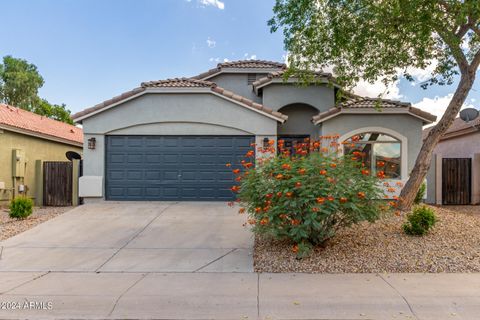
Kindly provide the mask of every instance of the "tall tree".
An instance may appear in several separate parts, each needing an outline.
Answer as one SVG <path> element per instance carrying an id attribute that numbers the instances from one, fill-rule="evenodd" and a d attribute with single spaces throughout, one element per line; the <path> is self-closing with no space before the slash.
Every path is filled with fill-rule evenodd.
<path id="1" fill-rule="evenodd" d="M 65 104 L 58 105 L 54 104 L 50 104 L 46 99 L 42 99 L 38 98 L 34 103 L 31 111 L 37 114 L 48 117 L 52 119 L 56 120 L 70 124 L 73 124 L 73 120 L 71 118 L 71 112 L 67 109 Z"/>
<path id="2" fill-rule="evenodd" d="M 5 56 L 3 59 L 3 65 L 0 69 L 0 76 L 1 80 L 0 85 L 0 97 L 5 103 L 22 108 L 22 109 L 31 110 L 33 103 L 36 101 L 38 93 L 38 89 L 43 86 L 44 82 L 35 65 L 28 63 L 26 60 L 13 58 L 12 56 Z"/>
<path id="3" fill-rule="evenodd" d="M 65 104 L 60 105 L 54 104 L 50 104 L 47 100 L 43 99 L 38 96 L 38 90 L 43 86 L 44 82 L 43 78 L 39 73 L 36 66 L 27 62 L 26 60 L 14 58 L 6 55 L 3 59 L 3 64 L 0 64 L 0 101 L 10 105 L 24 109 L 53 119 L 71 124 L 73 124 L 70 113 Z"/>
<path id="4" fill-rule="evenodd" d="M 418 155 L 409 179 L 400 195 L 400 208 L 406 210 L 410 208 L 414 198 L 426 175 L 429 168 L 434 147 L 453 122 L 473 85 L 480 62 L 480 0 L 325 0 L 276 0 L 273 17 L 269 22 L 272 32 L 283 29 L 285 46 L 289 53 L 289 60 L 292 70 L 315 70 L 333 67 L 338 81 L 346 87 L 351 88 L 361 79 L 371 82 L 381 79 L 386 85 L 396 81 L 402 76 L 409 80 L 413 80 L 409 72 L 414 68 L 424 69 L 432 63 L 435 67 L 430 79 L 422 84 L 424 88 L 434 84 L 444 85 L 453 83 L 459 74 L 459 81 L 454 94 L 444 114 L 436 126 L 429 132 Z"/>

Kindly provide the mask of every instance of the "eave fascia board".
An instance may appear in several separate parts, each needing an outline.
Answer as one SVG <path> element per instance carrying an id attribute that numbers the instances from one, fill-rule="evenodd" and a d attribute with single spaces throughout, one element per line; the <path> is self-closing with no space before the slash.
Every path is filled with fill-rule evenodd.
<path id="1" fill-rule="evenodd" d="M 26 135 L 41 139 L 48 140 L 60 143 L 78 147 L 83 147 L 83 143 L 77 142 L 63 138 L 53 136 L 24 129 L 4 124 L 0 124 L 0 129 L 2 129 L 6 131 L 9 131 Z"/>
<path id="2" fill-rule="evenodd" d="M 422 117 L 411 112 L 406 106 L 405 108 L 383 108 L 380 110 L 369 108 L 342 109 L 338 112 L 322 119 L 315 121 L 314 124 L 316 125 L 332 118 L 338 116 L 342 114 L 406 114 L 422 120 L 424 124 L 434 123 L 430 120 Z"/>
<path id="3" fill-rule="evenodd" d="M 276 115 L 269 114 L 265 112 L 255 108 L 247 105 L 243 103 L 225 96 L 221 94 L 211 91 L 211 93 L 221 98 L 229 101 L 236 104 L 246 108 L 250 110 L 258 113 L 264 116 L 268 117 L 277 121 L 281 123 L 283 123 L 287 120 L 282 118 L 281 118 L 274 116 Z"/>
<path id="4" fill-rule="evenodd" d="M 280 68 L 223 68 L 217 72 L 211 74 L 204 77 L 200 78 L 200 80 L 207 80 L 216 76 L 223 73 L 232 73 L 239 74 L 246 73 L 244 74 L 251 73 L 263 73 L 267 74 L 281 70 L 283 70 Z"/>
<path id="5" fill-rule="evenodd" d="M 257 86 L 252 86 L 254 87 L 254 91 L 258 96 L 259 90 L 260 89 L 261 89 L 272 84 L 294 84 L 299 83 L 297 78 L 295 77 L 289 78 L 285 81 L 283 78 L 279 77 L 275 78 L 273 78 L 269 81 Z M 325 77 L 318 80 L 321 80 L 316 82 L 314 81 L 311 82 L 307 85 L 310 86 L 317 84 L 332 84 L 332 86 L 336 88 L 341 89 L 339 85 L 334 83 L 330 81 Z"/>

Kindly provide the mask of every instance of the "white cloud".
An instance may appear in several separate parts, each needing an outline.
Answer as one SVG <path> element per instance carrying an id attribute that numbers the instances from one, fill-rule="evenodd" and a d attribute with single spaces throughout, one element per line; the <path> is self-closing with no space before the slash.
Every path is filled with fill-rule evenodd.
<path id="1" fill-rule="evenodd" d="M 209 36 L 206 41 L 208 47 L 211 48 L 215 48 L 216 46 L 216 41 L 212 39 Z"/>
<path id="2" fill-rule="evenodd" d="M 250 55 L 249 53 L 245 53 L 243 57 L 244 57 L 244 59 L 248 60 L 252 60 L 257 59 L 257 55 L 256 54 L 252 54 Z"/>
<path id="3" fill-rule="evenodd" d="M 435 70 L 438 64 L 438 60 L 434 59 L 434 60 L 430 61 L 426 68 L 425 69 L 415 68 L 409 68 L 408 67 L 407 72 L 419 82 L 423 82 L 430 79 L 432 76 L 433 71 Z"/>
<path id="4" fill-rule="evenodd" d="M 425 97 L 420 101 L 412 105 L 413 106 L 437 116 L 437 123 L 443 115 L 449 104 L 453 96 L 453 92 L 445 96 L 441 97 L 437 96 L 433 98 L 434 99 Z M 461 109 L 464 109 L 470 107 L 475 107 L 470 104 L 464 104 Z"/>
<path id="5" fill-rule="evenodd" d="M 362 96 L 370 97 L 375 98 L 379 97 L 386 99 L 400 99 L 404 96 L 400 94 L 400 90 L 398 86 L 400 81 L 397 81 L 386 87 L 381 80 L 377 80 L 373 84 L 363 80 L 361 80 L 356 85 L 353 90 L 355 94 Z"/>
<path id="6" fill-rule="evenodd" d="M 231 61 L 227 58 L 223 58 L 223 59 L 218 57 L 214 58 L 215 57 L 213 57 L 209 58 L 210 63 L 211 62 L 218 62 L 216 63 L 224 62 L 228 62 Z"/>
<path id="7" fill-rule="evenodd" d="M 225 7 L 224 2 L 217 0 L 198 0 L 199 3 L 203 6 L 212 6 L 217 8 L 221 10 L 223 10 Z"/>

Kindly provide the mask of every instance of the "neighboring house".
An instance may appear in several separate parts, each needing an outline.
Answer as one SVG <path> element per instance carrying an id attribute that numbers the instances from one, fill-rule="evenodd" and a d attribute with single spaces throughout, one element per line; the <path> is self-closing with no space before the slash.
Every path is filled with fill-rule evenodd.
<path id="1" fill-rule="evenodd" d="M 42 181 L 36 181 L 37 172 L 36 161 L 67 161 L 66 152 L 73 151 L 82 154 L 83 136 L 82 129 L 62 122 L 57 121 L 17 108 L 0 103 L 0 205 L 6 205 L 14 196 L 23 195 L 35 199 L 39 191 L 38 184 Z M 42 205 L 37 200 L 36 205 Z"/>
<path id="2" fill-rule="evenodd" d="M 342 141 L 357 135 L 355 143 L 347 146 L 351 149 L 362 150 L 372 171 L 385 170 L 387 177 L 399 181 L 407 178 L 421 145 L 422 126 L 434 122 L 436 117 L 402 102 L 355 97 L 337 104 L 336 100 L 338 87 L 329 73 L 318 73 L 312 85 L 298 86 L 295 77 L 285 81 L 282 76 L 286 68 L 284 64 L 268 61 L 249 60 L 221 63 L 217 67 L 195 77 L 145 82 L 139 87 L 74 115 L 74 120 L 83 125 L 85 139 L 92 147 L 84 147 L 84 175 L 80 180 L 80 194 L 87 202 L 96 199 L 119 200 L 230 200 L 234 196 L 229 189 L 233 183 L 233 175 L 225 163 L 238 163 L 253 141 L 259 146 L 269 139 L 284 139 L 289 146 L 308 137 L 314 139 L 325 134 L 339 134 Z"/>
<path id="3" fill-rule="evenodd" d="M 480 204 L 480 117 L 468 124 L 459 118 L 457 118 L 441 139 L 435 149 L 430 169 L 427 176 L 427 198 L 425 202 L 435 204 Z M 425 138 L 431 128 L 427 128 L 423 133 Z"/>

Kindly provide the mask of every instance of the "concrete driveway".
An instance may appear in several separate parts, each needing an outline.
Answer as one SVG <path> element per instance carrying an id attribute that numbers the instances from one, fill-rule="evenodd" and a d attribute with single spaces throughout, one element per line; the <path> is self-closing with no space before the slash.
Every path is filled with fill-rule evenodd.
<path id="1" fill-rule="evenodd" d="M 155 202 L 105 202 L 97 204 L 80 206 L 65 214 L 17 236 L 0 243 L 3 248 L 0 264 L 0 271 L 26 271 L 41 272 L 46 271 L 113 272 L 253 272 L 252 252 L 253 238 L 250 232 L 242 226 L 246 216 L 236 214 L 236 209 L 229 207 L 224 203 L 189 202 L 177 203 Z"/>

